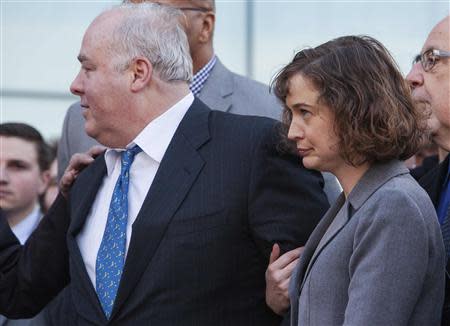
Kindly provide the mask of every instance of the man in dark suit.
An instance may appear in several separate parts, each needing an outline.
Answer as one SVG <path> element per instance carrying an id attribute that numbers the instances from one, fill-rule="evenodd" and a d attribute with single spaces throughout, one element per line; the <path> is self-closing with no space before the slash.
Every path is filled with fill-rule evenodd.
<path id="1" fill-rule="evenodd" d="M 192 69 L 186 36 L 179 24 L 179 11 L 165 6 L 143 4 L 115 7 L 96 18 L 85 33 L 79 57 L 82 67 L 71 87 L 72 92 L 80 96 L 87 133 L 109 149 L 79 175 L 67 201 L 60 195 L 24 248 L 15 240 L 7 224 L 0 222 L 0 312 L 14 318 L 35 314 L 67 284 L 51 314 L 54 325 L 277 325 L 281 320 L 264 303 L 264 273 L 272 244 L 279 243 L 284 251 L 303 245 L 327 207 L 322 176 L 299 166 L 298 158 L 281 149 L 280 134 L 275 121 L 267 118 L 248 117 L 213 111 L 193 96 L 188 87 Z"/>
<path id="2" fill-rule="evenodd" d="M 407 77 L 412 89 L 414 99 L 430 113 L 428 120 L 434 142 L 444 150 L 450 151 L 450 16 L 447 16 L 433 28 L 424 44 L 421 54 L 416 57 L 414 64 Z M 419 182 L 430 196 L 435 206 L 440 223 L 447 255 L 446 289 L 442 320 L 442 325 L 450 325 L 450 263 L 448 259 L 450 255 L 450 164 L 449 154 L 446 159 L 435 168 L 421 178 Z"/>
<path id="3" fill-rule="evenodd" d="M 279 119 L 281 114 L 281 107 L 274 95 L 270 93 L 268 86 L 240 75 L 234 73 L 225 67 L 214 51 L 213 40 L 215 21 L 215 0 L 131 0 L 130 2 L 138 3 L 146 1 L 155 2 L 182 9 L 184 15 L 181 20 L 182 26 L 187 34 L 194 75 L 189 86 L 194 95 L 212 109 L 237 114 L 262 116 Z M 62 129 L 60 143 L 58 149 L 58 176 L 61 177 L 73 154 L 85 152 L 92 146 L 99 143 L 93 138 L 88 136 L 84 129 L 84 120 L 79 101 L 70 106 L 67 112 Z M 325 185 L 324 190 L 330 203 L 334 201 L 340 193 L 341 189 L 335 177 L 329 173 L 324 173 Z"/>

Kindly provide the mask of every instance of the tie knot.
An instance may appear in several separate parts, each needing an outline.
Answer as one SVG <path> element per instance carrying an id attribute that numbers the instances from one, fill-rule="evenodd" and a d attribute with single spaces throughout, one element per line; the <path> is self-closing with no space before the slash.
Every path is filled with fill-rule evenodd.
<path id="1" fill-rule="evenodd" d="M 135 145 L 135 146 L 131 148 L 126 150 L 127 151 L 122 152 L 121 156 L 122 162 L 122 166 L 124 166 L 128 167 L 133 162 L 135 155 L 142 151 L 142 149 L 137 145 Z"/>

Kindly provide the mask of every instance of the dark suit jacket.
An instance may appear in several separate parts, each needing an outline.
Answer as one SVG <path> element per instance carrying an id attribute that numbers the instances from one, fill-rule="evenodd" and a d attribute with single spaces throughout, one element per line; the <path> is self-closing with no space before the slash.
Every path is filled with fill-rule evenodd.
<path id="1" fill-rule="evenodd" d="M 438 155 L 433 155 L 425 158 L 424 159 L 421 165 L 417 167 L 410 170 L 411 175 L 415 180 L 419 180 L 426 174 L 434 168 L 439 164 L 439 160 Z"/>
<path id="2" fill-rule="evenodd" d="M 304 169 L 296 157 L 278 151 L 279 134 L 273 119 L 238 116 L 210 110 L 199 100 L 195 100 L 175 133 L 135 222 L 123 274 L 110 321 L 114 325 L 275 325 L 281 321 L 265 304 L 265 273 L 272 244 L 278 242 L 285 251 L 303 245 L 328 206 L 320 174 Z M 61 228 L 53 232 L 59 235 L 65 233 L 65 216 L 55 216 L 66 208 L 61 198 L 33 235 L 23 250 L 13 242 L 8 228 L 0 225 L 0 313 L 18 316 L 29 310 L 36 311 L 66 284 L 70 274 L 71 281 L 50 314 L 55 325 L 98 325 L 107 323 L 84 265 L 76 240 L 87 216 L 106 171 L 103 155 L 93 163 L 79 176 L 72 189 L 69 204 L 70 225 L 67 234 L 68 254 L 59 249 L 50 252 L 51 242 L 58 240 L 57 246 L 65 247 L 63 243 L 43 225 L 59 223 Z M 42 278 L 41 287 L 47 289 L 47 297 L 33 289 L 31 283 Z M 51 275 L 54 280 L 47 279 L 46 264 L 55 270 Z M 48 252 L 36 252 L 36 248 L 47 242 Z M 67 257 L 70 262 L 70 272 L 65 270 Z M 22 292 L 15 291 L 18 283 L 23 288 Z"/>
<path id="3" fill-rule="evenodd" d="M 448 171 L 448 166 L 450 157 L 449 153 L 444 161 L 424 176 L 419 180 L 419 184 L 426 190 L 432 201 L 437 210 L 440 195 L 443 184 Z M 450 275 L 449 277 L 450 269 L 450 261 L 447 262 L 446 285 L 445 297 L 442 320 L 442 325 L 446 326 L 450 325 Z"/>

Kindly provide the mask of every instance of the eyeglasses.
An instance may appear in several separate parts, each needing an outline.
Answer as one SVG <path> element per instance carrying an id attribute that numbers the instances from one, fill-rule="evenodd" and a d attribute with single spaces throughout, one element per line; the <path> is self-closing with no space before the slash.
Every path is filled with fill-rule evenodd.
<path id="1" fill-rule="evenodd" d="M 415 57 L 413 61 L 413 64 L 420 62 L 424 71 L 429 72 L 441 58 L 443 58 L 450 57 L 450 52 L 448 51 L 444 51 L 436 49 L 429 49 L 423 53 L 416 56 Z"/>
<path id="2" fill-rule="evenodd" d="M 192 11 L 203 12 L 207 12 L 211 11 L 211 9 L 200 7 L 173 7 L 182 11 Z"/>

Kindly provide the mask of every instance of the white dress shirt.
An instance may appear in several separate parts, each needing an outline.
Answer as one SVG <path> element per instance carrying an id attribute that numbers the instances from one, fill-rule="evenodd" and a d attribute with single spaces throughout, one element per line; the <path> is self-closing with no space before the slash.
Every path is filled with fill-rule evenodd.
<path id="1" fill-rule="evenodd" d="M 24 219 L 20 222 L 12 227 L 11 228 L 13 232 L 22 245 L 25 243 L 28 238 L 38 225 L 41 219 L 41 215 L 40 206 L 36 205 L 32 212 Z"/>
<path id="2" fill-rule="evenodd" d="M 132 226 L 139 212 L 156 174 L 161 161 L 178 126 L 194 100 L 194 96 L 190 93 L 171 108 L 149 123 L 126 148 L 130 148 L 137 144 L 143 151 L 136 155 L 130 169 L 130 175 L 128 197 L 129 205 L 128 220 L 126 234 L 126 256 L 132 233 Z M 124 149 L 108 149 L 105 153 L 107 171 L 84 225 L 76 239 L 89 276 L 95 289 L 96 279 L 96 259 L 106 225 L 110 203 L 115 185 L 120 174 L 121 166 L 121 153 Z"/>

